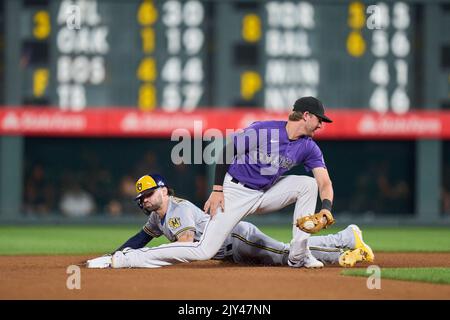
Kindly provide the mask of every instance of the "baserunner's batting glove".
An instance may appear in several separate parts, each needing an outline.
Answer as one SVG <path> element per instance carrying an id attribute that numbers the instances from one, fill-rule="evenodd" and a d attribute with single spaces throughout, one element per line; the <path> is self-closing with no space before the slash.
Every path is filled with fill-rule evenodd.
<path id="1" fill-rule="evenodd" d="M 307 233 L 313 234 L 318 232 L 323 229 L 325 229 L 329 226 L 333 224 L 335 221 L 330 211 L 326 209 L 322 209 L 320 212 L 315 214 L 298 218 L 296 222 L 296 226 L 301 230 Z"/>

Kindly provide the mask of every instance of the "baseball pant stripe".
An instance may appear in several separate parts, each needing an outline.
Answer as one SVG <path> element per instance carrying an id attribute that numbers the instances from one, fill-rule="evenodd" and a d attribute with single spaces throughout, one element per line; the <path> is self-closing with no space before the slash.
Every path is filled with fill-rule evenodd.
<path id="1" fill-rule="evenodd" d="M 233 233 L 232 232 L 231 236 L 238 239 L 243 242 L 251 246 L 259 248 L 265 250 L 275 253 L 280 254 L 287 254 L 290 252 L 287 250 L 279 250 L 261 245 L 250 241 L 237 234 Z"/>
<path id="2" fill-rule="evenodd" d="M 313 251 L 314 249 L 314 251 L 331 252 L 341 252 L 341 249 L 337 248 L 330 248 L 318 247 L 310 246 L 309 249 Z"/>

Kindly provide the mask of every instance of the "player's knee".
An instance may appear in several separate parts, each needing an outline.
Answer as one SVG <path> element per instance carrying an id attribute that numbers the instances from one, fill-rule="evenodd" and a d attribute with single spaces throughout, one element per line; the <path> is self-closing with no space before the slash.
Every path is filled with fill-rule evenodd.
<path id="1" fill-rule="evenodd" d="M 253 226 L 251 223 L 244 221 L 240 221 L 235 227 L 232 231 L 232 233 L 239 233 L 243 231 L 244 230 L 251 229 L 252 225 Z"/>
<path id="2" fill-rule="evenodd" d="M 313 177 L 305 176 L 295 176 L 295 181 L 293 181 L 293 184 L 298 186 L 298 189 L 299 195 L 309 194 L 313 194 L 318 192 L 318 185 L 316 181 Z"/>
<path id="3" fill-rule="evenodd" d="M 317 182 L 313 177 L 305 176 L 304 179 L 303 184 L 307 192 L 317 192 L 318 190 L 318 186 Z"/>
<path id="4" fill-rule="evenodd" d="M 318 185 L 316 179 L 312 177 L 309 177 L 309 181 L 310 185 L 313 190 L 317 190 L 318 189 Z"/>
<path id="5" fill-rule="evenodd" d="M 257 228 L 254 225 L 248 222 L 244 221 L 240 221 L 233 229 L 231 233 L 237 234 L 241 236 L 245 236 L 250 233 L 255 232 L 253 231 Z"/>

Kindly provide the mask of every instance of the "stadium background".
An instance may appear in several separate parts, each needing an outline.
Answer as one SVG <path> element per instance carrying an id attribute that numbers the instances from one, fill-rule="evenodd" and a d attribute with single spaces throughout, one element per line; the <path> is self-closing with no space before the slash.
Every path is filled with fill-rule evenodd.
<path id="1" fill-rule="evenodd" d="M 318 134 L 318 142 L 324 153 L 335 188 L 334 213 L 339 223 L 351 222 L 383 225 L 416 224 L 448 225 L 450 213 L 450 130 L 448 126 L 450 101 L 450 34 L 442 30 L 450 30 L 450 4 L 445 1 L 389 1 L 377 3 L 382 18 L 378 19 L 369 8 L 370 2 L 350 1 L 197 1 L 103 0 L 69 1 L 32 0 L 12 1 L 0 1 L 1 36 L 0 147 L 0 220 L 2 224 L 41 223 L 141 223 L 144 218 L 133 201 L 135 180 L 147 172 L 161 172 L 180 195 L 202 207 L 210 191 L 214 166 L 203 164 L 173 164 L 170 154 L 177 141 L 170 141 L 172 129 L 185 128 L 192 133 L 194 121 L 203 120 L 202 132 L 210 128 L 237 129 L 257 119 L 284 119 L 296 98 L 307 95 L 320 97 L 335 122 Z M 283 213 L 250 218 L 259 223 L 290 223 L 290 207 Z M 197 135 L 205 148 L 210 142 Z M 293 171 L 302 174 L 302 167 Z"/>

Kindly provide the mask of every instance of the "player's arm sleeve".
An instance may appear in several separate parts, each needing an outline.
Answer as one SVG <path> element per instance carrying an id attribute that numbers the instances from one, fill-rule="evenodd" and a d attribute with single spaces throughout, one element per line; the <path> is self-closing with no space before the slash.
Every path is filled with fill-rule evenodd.
<path id="1" fill-rule="evenodd" d="M 326 167 L 323 155 L 320 149 L 316 143 L 312 141 L 312 145 L 311 146 L 310 151 L 306 157 L 303 162 L 306 171 L 309 172 L 313 169 L 319 167 L 326 168 Z"/>
<path id="2" fill-rule="evenodd" d="M 153 237 L 148 234 L 142 229 L 135 235 L 129 239 L 122 245 L 113 252 L 120 251 L 128 247 L 135 249 L 141 248 L 143 247 L 151 241 Z"/>
<path id="3" fill-rule="evenodd" d="M 255 127 L 256 123 L 254 123 L 244 130 L 230 136 L 227 142 L 223 148 L 219 153 L 217 159 L 215 170 L 215 174 L 214 185 L 222 185 L 226 174 L 232 162 L 235 157 L 243 154 L 256 147 L 256 139 L 251 139 L 250 134 L 251 136 L 250 130 L 254 130 L 254 134 L 256 135 L 256 131 Z M 247 137 L 249 137 L 249 141 L 245 141 Z"/>
<path id="4" fill-rule="evenodd" d="M 124 248 L 129 247 L 135 249 L 141 248 L 148 244 L 153 238 L 159 237 L 162 233 L 157 224 L 155 220 L 155 216 L 151 214 L 149 218 L 144 226 L 141 231 L 140 231 L 135 235 L 129 239 L 121 246 L 115 251 L 123 250 Z"/>
<path id="5" fill-rule="evenodd" d="M 194 215 L 190 207 L 186 207 L 184 208 L 180 208 L 180 211 L 173 214 L 171 218 L 169 218 L 168 222 L 168 226 L 173 235 L 178 239 L 184 233 L 188 231 L 196 232 Z"/>

